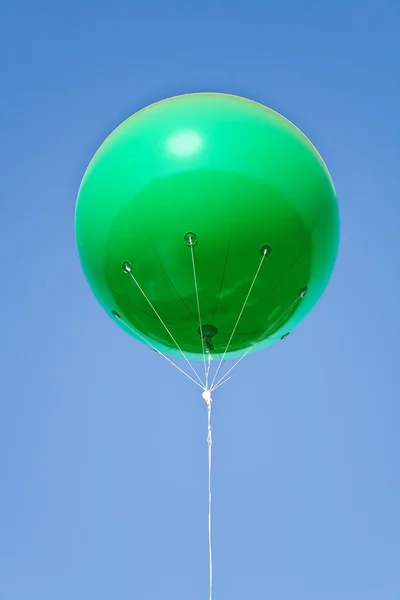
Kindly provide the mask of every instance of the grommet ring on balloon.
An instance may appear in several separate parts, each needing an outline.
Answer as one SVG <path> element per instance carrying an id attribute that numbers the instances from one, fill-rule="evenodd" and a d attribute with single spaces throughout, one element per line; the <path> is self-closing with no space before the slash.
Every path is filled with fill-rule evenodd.
<path id="1" fill-rule="evenodd" d="M 308 287 L 305 287 L 301 289 L 299 293 L 299 297 L 302 298 L 303 298 L 307 295 L 308 291 Z"/>
<path id="2" fill-rule="evenodd" d="M 196 234 L 192 232 L 188 232 L 184 237 L 185 243 L 189 246 L 194 246 L 197 244 L 198 240 L 197 236 Z"/>
<path id="3" fill-rule="evenodd" d="M 128 274 L 132 272 L 132 268 L 131 264 L 127 261 L 124 261 L 122 264 L 122 270 L 126 273 Z"/>
<path id="4" fill-rule="evenodd" d="M 272 250 L 271 246 L 268 244 L 263 244 L 260 249 L 260 252 L 262 256 L 266 256 L 270 254 Z"/>
<path id="5" fill-rule="evenodd" d="M 111 312 L 112 316 L 116 318 L 117 320 L 121 320 L 121 318 L 119 314 L 114 310 L 111 310 Z"/>

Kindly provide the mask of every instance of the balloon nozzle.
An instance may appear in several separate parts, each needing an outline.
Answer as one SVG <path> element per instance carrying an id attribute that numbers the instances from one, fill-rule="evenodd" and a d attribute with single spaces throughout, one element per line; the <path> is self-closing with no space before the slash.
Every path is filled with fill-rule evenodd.
<path id="1" fill-rule="evenodd" d="M 204 349 L 207 354 L 211 354 L 214 349 L 213 338 L 218 333 L 218 329 L 213 325 L 201 325 L 198 330 L 198 335 L 203 338 L 204 345 Z"/>

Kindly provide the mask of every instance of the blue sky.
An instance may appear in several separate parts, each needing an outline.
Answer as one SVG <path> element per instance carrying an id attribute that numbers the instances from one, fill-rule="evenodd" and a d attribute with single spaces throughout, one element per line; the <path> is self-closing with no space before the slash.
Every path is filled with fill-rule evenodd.
<path id="1" fill-rule="evenodd" d="M 208 598 L 206 407 L 196 388 L 152 352 L 123 334 L 99 308 L 81 273 L 75 247 L 73 222 L 76 193 L 87 162 L 106 135 L 126 117 L 149 103 L 174 94 L 196 91 L 219 91 L 248 96 L 277 110 L 298 125 L 321 151 L 334 179 L 340 203 L 342 233 L 340 252 L 333 278 L 319 305 L 287 341 L 242 362 L 233 380 L 214 395 L 214 591 L 216 599 L 270 598 L 276 600 L 399 600 L 400 521 L 398 365 L 399 229 L 400 214 L 398 193 L 400 12 L 393 1 L 369 2 L 201 2 L 36 2 L 3 0 L 0 13 L 1 137 L 0 259 L 1 263 L 0 536 L 0 600 L 156 599 L 197 600 Z"/>

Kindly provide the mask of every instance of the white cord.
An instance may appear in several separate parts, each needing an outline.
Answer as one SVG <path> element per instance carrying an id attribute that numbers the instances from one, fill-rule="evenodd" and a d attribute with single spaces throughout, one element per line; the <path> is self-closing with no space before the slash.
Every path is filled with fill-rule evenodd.
<path id="1" fill-rule="evenodd" d="M 194 283 L 195 288 L 196 300 L 198 312 L 199 324 L 201 337 L 204 366 L 206 387 L 208 386 L 208 379 L 206 357 L 205 353 L 204 338 L 202 328 L 202 323 L 200 307 L 198 287 L 196 271 L 195 263 L 194 248 L 192 243 L 190 247 L 191 251 L 192 267 L 193 271 Z"/>
<path id="2" fill-rule="evenodd" d="M 174 343 L 184 359 L 200 383 L 201 386 L 204 390 L 204 384 L 203 382 L 183 351 L 182 350 L 175 338 L 164 321 L 161 317 L 153 304 L 133 274 L 131 268 L 127 272 L 136 285 L 139 290 L 150 306 L 158 319 Z"/>
<path id="3" fill-rule="evenodd" d="M 236 367 L 249 353 L 260 341 L 266 337 L 279 321 L 285 317 L 288 312 L 292 309 L 294 305 L 298 303 L 302 296 L 298 296 L 291 304 L 272 324 L 263 334 L 258 342 L 254 342 L 246 351 L 234 364 L 219 380 L 218 382 L 211 386 L 210 391 L 212 392 L 228 381 L 232 377 L 227 377 Z"/>
<path id="4" fill-rule="evenodd" d="M 230 346 L 233 337 L 235 333 L 239 323 L 248 301 L 249 297 L 257 279 L 265 258 L 267 254 L 262 254 L 258 267 L 254 276 L 247 294 L 231 334 L 226 347 L 213 378 L 211 385 L 211 390 L 213 387 L 216 379 L 219 373 L 226 355 Z"/>
<path id="5" fill-rule="evenodd" d="M 212 548 L 212 539 L 211 516 L 212 501 L 211 488 L 212 451 L 212 439 L 211 416 L 211 412 L 212 400 L 210 394 L 206 390 L 205 394 L 208 398 L 208 401 L 205 397 L 207 403 L 208 423 L 208 433 L 207 437 L 208 451 L 208 530 L 209 552 L 209 600 L 212 600 L 213 580 L 213 571 Z"/>
<path id="6" fill-rule="evenodd" d="M 184 375 L 196 385 L 204 390 L 204 386 L 201 385 L 175 363 L 167 356 L 147 339 L 141 334 L 132 327 L 129 324 L 119 317 L 120 322 L 124 324 L 124 326 L 128 328 L 134 335 L 139 337 L 142 341 L 167 361 L 180 372 Z"/>

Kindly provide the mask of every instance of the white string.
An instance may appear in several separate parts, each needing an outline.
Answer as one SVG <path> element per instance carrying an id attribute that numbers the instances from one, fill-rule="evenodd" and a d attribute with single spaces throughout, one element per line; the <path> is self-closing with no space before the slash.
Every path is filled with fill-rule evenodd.
<path id="1" fill-rule="evenodd" d="M 255 343 L 250 346 L 246 351 L 235 363 L 220 379 L 211 389 L 211 391 L 214 391 L 224 383 L 226 382 L 225 379 L 234 369 L 249 353 L 256 345 L 258 343 Z M 230 379 L 231 377 L 227 378 Z"/>
<path id="2" fill-rule="evenodd" d="M 140 291 L 150 306 L 165 329 L 173 341 L 186 362 L 197 378 L 201 385 L 202 389 L 204 389 L 204 384 L 196 371 L 180 347 L 178 343 L 163 320 L 150 300 L 134 276 L 131 270 L 128 271 L 128 273 L 137 286 Z"/>
<path id="3" fill-rule="evenodd" d="M 206 389 L 208 389 L 208 385 L 209 375 L 211 367 L 211 361 L 212 359 L 210 351 L 208 354 L 208 362 L 206 372 Z"/>
<path id="4" fill-rule="evenodd" d="M 212 402 L 211 397 L 208 391 L 208 381 L 211 365 L 211 355 L 209 351 L 208 356 L 208 361 L 206 361 L 206 357 L 203 332 L 199 297 L 193 244 L 190 244 L 194 282 L 198 314 L 203 354 L 205 377 L 205 387 L 204 396 L 207 402 L 208 424 L 207 445 L 208 443 L 208 532 L 209 554 L 209 600 L 212 600 L 213 569 L 212 554 L 212 540 L 211 517 L 212 498 L 211 493 L 211 479 L 212 457 L 212 440 L 211 417 L 211 408 Z"/>
<path id="5" fill-rule="evenodd" d="M 197 279 L 196 272 L 194 252 L 194 246 L 192 242 L 190 246 L 191 252 L 192 264 L 194 281 L 197 305 L 199 322 L 201 336 L 202 348 L 204 363 L 204 367 L 206 383 L 206 387 L 208 387 L 207 376 L 207 369 L 205 352 L 204 341 L 200 308 Z"/>
<path id="6" fill-rule="evenodd" d="M 173 366 L 195 384 L 203 390 L 204 390 L 204 386 L 201 385 L 175 363 L 142 335 L 120 318 L 118 319 L 129 329 L 136 335 L 142 339 L 142 341 L 160 355 Z"/>
<path id="7" fill-rule="evenodd" d="M 208 530 L 209 552 L 209 600 L 212 600 L 213 582 L 213 571 L 212 548 L 212 538 L 211 515 L 212 502 L 211 487 L 211 480 L 212 458 L 212 439 L 211 416 L 211 409 L 212 401 L 210 396 L 210 401 L 207 401 L 208 423 L 208 433 L 207 437 L 208 451 Z"/>
<path id="8" fill-rule="evenodd" d="M 265 336 L 269 334 L 269 333 L 281 319 L 283 319 L 285 316 L 301 298 L 299 295 L 293 303 L 276 319 L 268 329 L 264 332 L 259 340 L 251 345 L 246 351 L 234 364 L 220 379 L 216 384 L 212 386 L 210 391 L 214 391 L 229 380 L 232 377 L 226 378 L 235 368 L 249 353 Z"/>
<path id="9" fill-rule="evenodd" d="M 238 325 L 244 310 L 259 273 L 266 255 L 267 254 L 263 253 L 258 267 L 246 297 L 235 324 L 233 330 L 229 339 L 223 355 L 217 369 L 215 373 L 211 384 L 211 388 L 212 388 L 220 370 L 224 359 L 228 351 L 229 347 Z"/>
<path id="10" fill-rule="evenodd" d="M 222 377 L 221 379 L 210 391 L 214 392 L 216 390 L 221 386 L 225 384 L 225 383 L 231 379 L 232 379 L 232 376 L 225 378 L 224 380 Z M 221 380 L 223 379 L 223 381 Z"/>

